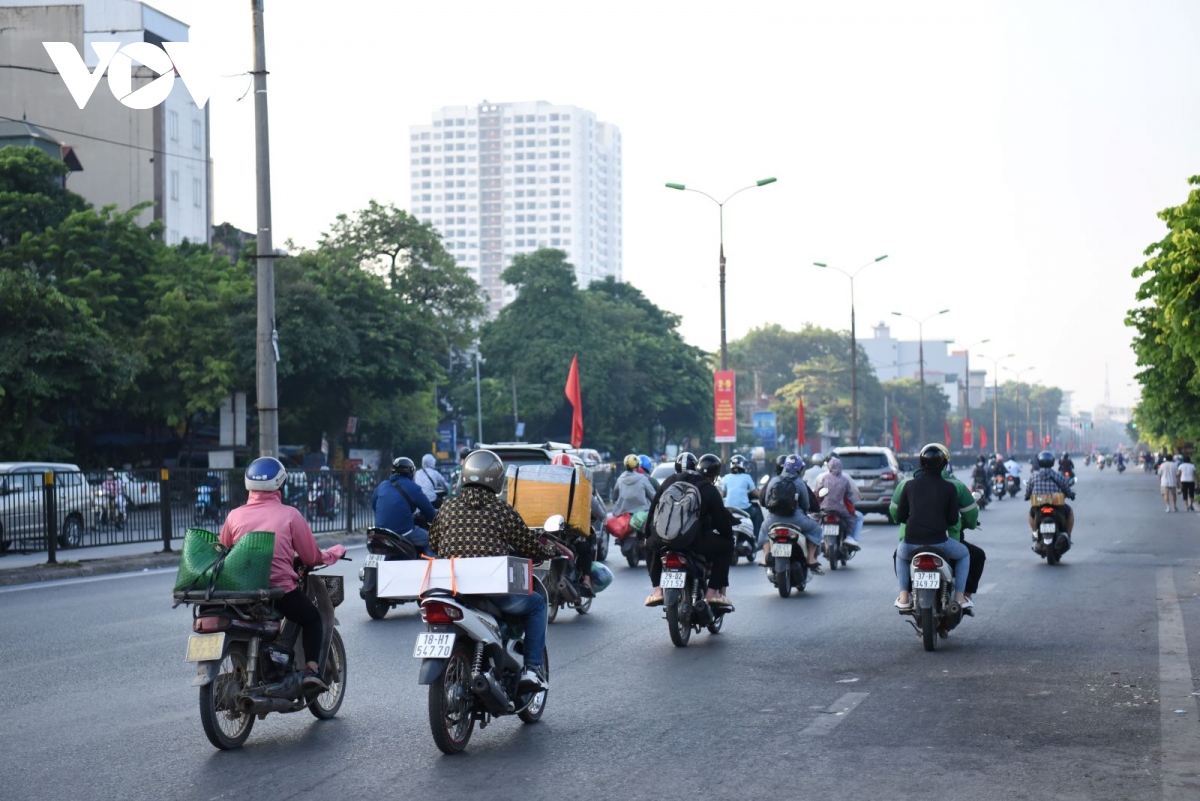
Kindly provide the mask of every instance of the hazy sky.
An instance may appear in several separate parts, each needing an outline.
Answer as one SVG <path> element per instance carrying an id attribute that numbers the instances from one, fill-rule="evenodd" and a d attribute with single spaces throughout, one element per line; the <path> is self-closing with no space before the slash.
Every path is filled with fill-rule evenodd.
<path id="1" fill-rule="evenodd" d="M 717 208 L 702 196 L 663 188 L 673 180 L 722 197 L 767 175 L 779 183 L 742 193 L 725 213 L 729 339 L 763 323 L 849 327 L 849 287 L 845 278 L 810 266 L 816 260 L 850 269 L 887 253 L 856 280 L 859 336 L 887 316 L 897 337 L 916 338 L 916 325 L 889 315 L 894 310 L 920 317 L 946 307 L 952 312 L 926 325 L 926 340 L 993 341 L 976 351 L 993 357 L 1015 352 L 1007 365 L 1076 392 L 1077 408 L 1100 402 L 1107 363 L 1114 403 L 1132 402 L 1135 365 L 1123 319 L 1136 287 L 1129 272 L 1165 231 L 1155 212 L 1185 200 L 1187 176 L 1200 173 L 1200 72 L 1193 54 L 1200 29 L 1200 2 L 1147 2 L 791 2 L 424 0 L 266 0 L 275 241 L 312 245 L 337 214 L 362 208 L 371 198 L 408 208 L 408 128 L 444 105 L 540 99 L 583 106 L 622 129 L 624 151 L 624 276 L 658 304 L 682 315 L 685 338 L 712 351 L 718 347 Z M 247 77 L 225 78 L 210 101 L 215 172 L 215 218 L 252 231 L 255 223 L 252 93 L 239 102 Z M 154 0 L 150 4 L 190 24 L 192 41 L 209 48 L 222 73 L 242 73 L 252 62 L 249 0 Z"/>

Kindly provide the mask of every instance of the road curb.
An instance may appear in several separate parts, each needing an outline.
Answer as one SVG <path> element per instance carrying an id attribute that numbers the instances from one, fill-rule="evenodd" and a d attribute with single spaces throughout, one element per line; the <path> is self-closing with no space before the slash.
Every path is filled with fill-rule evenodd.
<path id="1" fill-rule="evenodd" d="M 63 562 L 55 565 L 44 564 L 27 567 L 0 569 L 0 586 L 7 586 L 120 573 L 132 572 L 178 566 L 179 551 L 165 553 L 161 551 L 138 555 L 84 560 L 80 562 L 71 562 L 69 550 Z M 352 532 L 348 534 L 320 534 L 316 536 L 317 544 L 324 549 L 334 544 L 353 545 L 366 543 L 365 533 Z"/>

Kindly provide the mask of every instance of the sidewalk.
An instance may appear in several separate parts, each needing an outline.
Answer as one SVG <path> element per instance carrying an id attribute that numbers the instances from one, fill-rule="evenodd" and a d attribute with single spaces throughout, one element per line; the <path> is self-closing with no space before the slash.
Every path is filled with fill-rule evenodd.
<path id="1" fill-rule="evenodd" d="M 48 553 L 43 551 L 26 554 L 12 553 L 0 556 L 0 586 L 118 573 L 177 566 L 183 542 L 182 538 L 172 539 L 172 553 L 163 553 L 161 542 L 147 542 L 87 547 L 58 551 L 56 565 L 47 564 Z M 349 546 L 365 543 L 365 534 L 360 532 L 318 533 L 316 540 L 322 549 L 338 543 Z"/>

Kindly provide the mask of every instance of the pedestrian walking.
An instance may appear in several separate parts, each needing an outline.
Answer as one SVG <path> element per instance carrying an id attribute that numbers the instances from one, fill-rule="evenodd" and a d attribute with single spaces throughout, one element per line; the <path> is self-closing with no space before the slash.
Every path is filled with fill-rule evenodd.
<path id="1" fill-rule="evenodd" d="M 1178 513 L 1177 500 L 1177 493 L 1179 482 L 1179 473 L 1177 463 L 1164 453 L 1164 458 L 1158 468 L 1160 479 L 1160 488 L 1166 504 L 1165 512 L 1169 513 L 1173 511 Z"/>
<path id="2" fill-rule="evenodd" d="M 1194 506 L 1196 483 L 1196 466 L 1189 455 L 1184 455 L 1181 462 L 1178 466 L 1179 479 L 1182 497 L 1186 507 L 1187 511 L 1195 511 Z"/>

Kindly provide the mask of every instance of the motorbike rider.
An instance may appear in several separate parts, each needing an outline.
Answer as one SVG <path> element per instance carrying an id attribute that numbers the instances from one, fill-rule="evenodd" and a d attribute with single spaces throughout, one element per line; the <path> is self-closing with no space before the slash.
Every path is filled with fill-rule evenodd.
<path id="1" fill-rule="evenodd" d="M 823 571 L 819 563 L 819 547 L 822 538 L 821 526 L 808 514 L 813 511 L 810 492 L 800 473 L 803 468 L 802 460 L 796 453 L 777 457 L 777 475 L 771 478 L 761 494 L 764 499 L 774 497 L 773 484 L 783 481 L 795 484 L 796 509 L 790 514 L 767 507 L 757 544 L 763 550 L 763 566 L 770 566 L 769 534 L 773 527 L 784 523 L 798 528 L 805 537 L 808 568 L 815 575 L 821 575 Z"/>
<path id="2" fill-rule="evenodd" d="M 613 516 L 648 510 L 654 498 L 655 490 L 648 475 L 642 472 L 640 458 L 634 454 L 628 454 L 623 461 L 625 470 L 615 483 L 615 502 L 612 512 Z"/>
<path id="3" fill-rule="evenodd" d="M 986 555 L 982 548 L 968 541 L 965 536 L 965 530 L 978 528 L 979 508 L 973 493 L 954 474 L 952 468 L 948 463 L 942 473 L 942 477 L 954 485 L 957 495 L 959 510 L 959 520 L 947 530 L 949 538 L 962 542 L 968 551 L 971 558 L 963 595 L 969 599 L 978 591 L 979 583 L 983 573 Z M 893 495 L 890 508 L 893 516 L 897 513 L 899 498 L 908 479 L 904 479 L 897 487 Z M 905 524 L 900 525 L 900 539 L 904 540 Z M 965 614 L 974 616 L 973 608 L 964 609 Z"/>
<path id="4" fill-rule="evenodd" d="M 828 471 L 825 466 L 826 458 L 821 452 L 815 452 L 811 458 L 812 465 L 803 472 L 803 480 L 810 488 L 814 488 L 818 477 Z"/>
<path id="5" fill-rule="evenodd" d="M 720 489 L 727 505 L 744 511 L 749 515 L 754 526 L 754 531 L 757 539 L 764 517 L 759 506 L 750 501 L 759 499 L 759 494 L 755 486 L 753 478 L 746 472 L 747 461 L 742 455 L 734 455 L 730 460 L 730 471 L 722 480 Z"/>
<path id="6" fill-rule="evenodd" d="M 986 498 L 991 501 L 991 484 L 988 478 L 988 471 L 985 457 L 980 455 L 973 470 L 972 477 L 973 483 L 981 488 Z"/>
<path id="7" fill-rule="evenodd" d="M 437 469 L 437 457 L 432 454 L 424 454 L 422 458 L 422 465 L 412 478 L 435 509 L 440 507 L 448 493 L 449 488 L 446 479 Z"/>
<path id="8" fill-rule="evenodd" d="M 654 489 L 656 493 L 659 487 L 659 483 L 652 475 L 654 464 L 649 455 L 643 454 L 639 454 L 638 458 L 640 465 L 640 471 L 646 475 Z"/>
<path id="9" fill-rule="evenodd" d="M 572 553 L 567 549 L 541 542 L 516 510 L 499 498 L 505 479 L 504 464 L 494 452 L 482 449 L 473 451 L 464 458 L 462 465 L 462 490 L 445 502 L 430 528 L 430 541 L 438 556 L 444 558 L 465 558 L 515 555 L 538 561 Z M 522 685 L 548 690 L 548 679 L 543 664 L 547 616 L 546 596 L 536 593 L 488 596 L 506 614 L 522 618 L 524 627 L 524 670 L 520 680 Z"/>
<path id="10" fill-rule="evenodd" d="M 1074 473 L 1075 467 L 1068 452 L 1064 452 L 1059 460 L 1058 471 L 1065 476 L 1069 473 Z M 1038 466 L 1040 470 L 1040 464 Z"/>
<path id="11" fill-rule="evenodd" d="M 110 510 L 115 507 L 118 517 L 123 518 L 126 510 L 125 484 L 117 475 L 113 467 L 107 467 L 106 478 L 101 487 L 108 501 Z"/>
<path id="12" fill-rule="evenodd" d="M 720 472 L 720 458 L 712 454 L 706 454 L 700 459 L 690 452 L 681 452 L 675 460 L 675 473 L 663 481 L 651 507 L 645 526 L 646 531 L 654 532 L 654 517 L 664 492 L 675 483 L 685 481 L 696 487 L 701 499 L 698 533 L 688 550 L 707 558 L 710 562 L 709 586 L 706 590 L 706 601 L 711 605 L 731 606 L 726 594 L 729 570 L 734 552 L 734 535 L 730 515 L 725 509 L 724 501 L 714 483 Z M 662 565 L 658 557 L 664 546 L 653 533 L 649 543 L 653 557 L 647 561 L 653 589 L 644 604 L 649 607 L 663 605 L 663 594 L 660 584 Z"/>
<path id="13" fill-rule="evenodd" d="M 1008 478 L 1014 479 L 1016 483 L 1016 488 L 1019 490 L 1021 486 L 1020 478 L 1021 472 L 1021 465 L 1010 455 L 1004 463 L 1004 467 L 1006 472 L 1006 483 Z"/>
<path id="14" fill-rule="evenodd" d="M 283 504 L 279 491 L 286 481 L 287 471 L 279 460 L 272 457 L 260 457 L 247 466 L 244 482 L 250 498 L 245 505 L 231 510 L 219 534 L 219 542 L 229 549 L 244 535 L 252 531 L 269 531 L 274 533 L 274 547 L 270 570 L 270 586 L 285 589 L 285 595 L 274 602 L 275 607 L 285 618 L 300 626 L 304 653 L 307 659 L 302 682 L 304 688 L 327 690 L 327 685 L 319 676 L 317 659 L 323 639 L 323 624 L 317 608 L 300 587 L 293 560 L 298 556 L 303 564 L 310 566 L 333 564 L 345 554 L 345 546 L 336 544 L 325 550 L 319 549 L 311 529 L 304 517 L 296 508 Z"/>
<path id="15" fill-rule="evenodd" d="M 579 591 L 586 597 L 594 597 L 594 591 L 591 584 L 591 570 L 595 555 L 596 538 L 592 531 L 584 532 L 566 522 L 566 532 L 574 537 L 570 544 L 574 550 L 575 566 L 581 586 Z M 584 471 L 582 462 L 565 453 L 558 453 L 552 460 L 552 465 L 569 467 L 580 472 Z M 606 514 L 603 506 L 593 492 L 590 515 L 592 521 L 603 520 Z"/>
<path id="16" fill-rule="evenodd" d="M 427 555 L 433 555 L 430 545 L 429 531 L 416 525 L 414 519 L 414 511 L 419 511 L 429 523 L 434 521 L 437 513 L 433 506 L 414 480 L 415 464 L 410 458 L 401 456 L 393 460 L 391 475 L 377 486 L 371 497 L 371 507 L 375 514 L 375 526 L 393 531 L 409 541 Z"/>
<path id="17" fill-rule="evenodd" d="M 966 583 L 970 568 L 970 553 L 964 544 L 949 537 L 949 529 L 960 520 L 960 504 L 956 487 L 941 475 L 949 462 L 949 453 L 942 444 L 932 443 L 923 447 L 919 455 L 920 471 L 904 484 L 897 503 L 896 520 L 904 525 L 903 538 L 895 555 L 895 566 L 900 592 L 894 605 L 901 610 L 909 610 L 913 607 L 909 564 L 916 553 L 925 550 L 938 552 L 953 563 L 955 590 L 959 605 L 965 610 L 973 608 L 973 603 L 965 594 Z"/>
<path id="18" fill-rule="evenodd" d="M 828 471 L 818 477 L 814 489 L 820 501 L 820 511 L 838 516 L 848 532 L 844 539 L 844 544 L 856 550 L 861 547 L 855 536 L 857 522 L 856 515 L 848 510 L 846 502 L 855 496 L 856 490 L 852 481 L 844 475 L 842 461 L 834 455 L 827 460 Z M 822 495 L 824 489 L 829 490 Z"/>
<path id="19" fill-rule="evenodd" d="M 1061 473 L 1054 469 L 1054 455 L 1048 451 L 1043 451 L 1038 454 L 1039 469 L 1028 481 L 1025 492 L 1025 500 L 1029 501 L 1033 495 L 1049 495 L 1061 493 L 1072 500 L 1076 497 L 1068 479 Z M 1073 530 L 1074 520 L 1072 508 L 1063 502 L 1061 512 L 1065 517 L 1064 528 L 1069 538 Z M 1034 507 L 1030 506 L 1029 521 L 1031 529 L 1036 531 L 1037 526 Z"/>

